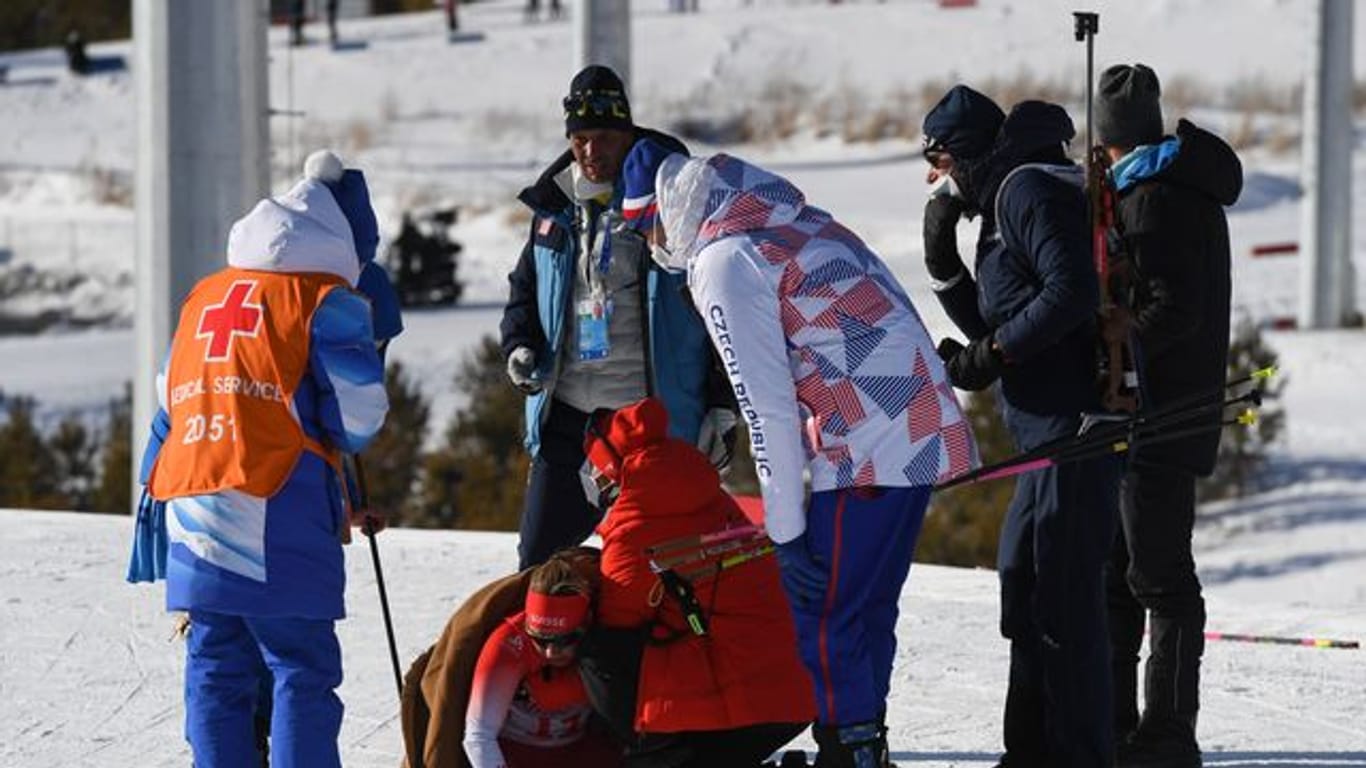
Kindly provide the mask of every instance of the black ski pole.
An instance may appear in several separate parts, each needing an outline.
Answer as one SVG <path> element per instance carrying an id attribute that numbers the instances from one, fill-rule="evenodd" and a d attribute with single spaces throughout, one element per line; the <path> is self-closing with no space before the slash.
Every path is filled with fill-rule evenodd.
<path id="1" fill-rule="evenodd" d="M 1140 440 L 1151 442 L 1162 434 L 1208 413 L 1221 412 L 1230 406 L 1243 403 L 1260 404 L 1262 392 L 1257 387 L 1246 393 L 1212 403 L 1199 404 L 1153 417 L 1136 417 L 1095 428 L 1091 432 L 1059 439 L 996 463 L 963 474 L 935 486 L 936 490 L 944 490 L 963 484 L 1009 476 L 1028 470 L 1011 471 L 1018 467 L 1040 468 L 1057 463 L 1059 459 L 1101 448 L 1103 453 L 1117 441 L 1132 444 Z M 1214 423 L 1198 425 L 1198 429 L 1214 428 Z"/>
<path id="2" fill-rule="evenodd" d="M 938 486 L 935 490 L 942 490 L 960 485 L 1005 478 L 1053 466 L 1126 452 L 1135 448 L 1134 444 L 1124 439 L 1105 442 L 1098 442 L 1073 451 L 1026 461 L 1009 461 L 986 468 L 970 476 L 965 475 Z M 1255 412 L 1250 410 L 1236 418 L 1167 433 L 1160 433 L 1145 441 L 1144 446 L 1195 435 L 1208 431 L 1236 425 L 1249 425 L 1255 422 Z"/>
<path id="3" fill-rule="evenodd" d="M 1096 443 L 1080 447 L 1073 451 L 1066 451 L 1051 457 L 1054 464 L 1059 464 L 1082 460 L 1113 453 L 1121 453 L 1131 451 L 1140 446 L 1149 446 L 1200 434 L 1216 429 L 1232 426 L 1250 426 L 1256 423 L 1256 412 L 1251 408 L 1234 417 L 1215 422 L 1188 427 L 1183 429 L 1159 431 L 1146 436 L 1140 441 L 1122 438 L 1102 443 Z"/>
<path id="4" fill-rule="evenodd" d="M 1234 402 L 1227 399 L 1229 391 L 1249 383 L 1255 383 L 1259 391 L 1260 384 L 1277 374 L 1276 366 L 1268 366 L 1221 385 L 1174 400 L 1158 408 L 1105 421 L 1106 414 L 1083 414 L 1081 426 L 1076 434 L 1053 439 L 1004 461 L 1028 461 L 1048 456 L 1054 452 L 1075 446 L 1079 440 L 1106 440 L 1130 433 L 1139 428 L 1152 425 L 1168 425 L 1200 416 L 1213 406 L 1224 407 Z M 984 472 L 989 468 L 982 468 L 975 472 Z M 971 478 L 961 475 L 964 481 Z M 991 468 L 999 468 L 999 463 Z"/>
<path id="5" fill-rule="evenodd" d="M 1094 38 L 1098 31 L 1098 13 L 1092 12 L 1073 12 L 1074 20 L 1074 34 L 1076 42 L 1086 42 L 1086 84 L 1084 97 L 1086 106 L 1086 155 L 1089 172 L 1090 158 L 1090 152 L 1093 145 L 1092 135 L 1093 115 L 1093 98 Z"/>
<path id="6" fill-rule="evenodd" d="M 1245 394 L 1219 403 L 1194 407 L 1184 411 L 1168 414 L 1164 418 L 1144 423 L 1140 426 L 1128 425 L 1123 429 L 1091 434 L 1082 439 L 1073 438 L 1069 444 L 1054 447 L 1046 452 L 1028 452 L 960 476 L 936 487 L 940 490 L 967 483 L 1019 474 L 1014 468 L 1022 466 L 1040 468 L 1081 455 L 1091 456 L 1097 448 L 1101 453 L 1110 452 L 1109 447 L 1121 443 L 1127 447 L 1142 442 L 1155 442 L 1154 437 L 1162 436 L 1204 414 L 1222 411 L 1230 406 L 1246 403 L 1261 405 L 1261 390 L 1253 390 Z M 1215 423 L 1197 424 L 1197 431 L 1214 427 Z"/>
<path id="7" fill-rule="evenodd" d="M 363 523 L 362 529 L 369 542 L 373 565 L 375 570 L 378 590 L 394 676 L 398 693 L 401 700 L 403 684 L 400 665 L 384 579 L 379 555 L 376 535 L 371 519 L 367 516 Z M 353 456 L 358 494 L 363 511 L 369 509 L 368 487 L 359 454 Z"/>

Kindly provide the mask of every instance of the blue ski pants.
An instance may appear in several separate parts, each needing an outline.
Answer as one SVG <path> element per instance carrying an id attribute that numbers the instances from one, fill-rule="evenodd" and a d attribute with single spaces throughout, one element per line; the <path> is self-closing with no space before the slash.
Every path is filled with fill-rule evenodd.
<path id="1" fill-rule="evenodd" d="M 270 765 L 274 768 L 337 768 L 341 766 L 337 742 L 344 707 L 335 692 L 342 680 L 340 647 L 331 620 L 244 617 L 204 611 L 191 611 L 185 678 L 186 737 L 192 748 L 195 768 L 256 768 L 262 762 L 255 748 L 253 717 L 257 707 L 261 681 L 267 669 L 273 679 L 270 739 Z"/>
<path id="2" fill-rule="evenodd" d="M 931 489 L 927 486 L 888 488 L 854 488 L 812 493 L 807 515 L 807 544 L 814 558 L 831 569 L 825 599 L 818 605 L 791 600 L 801 655 L 816 687 L 818 723 L 837 726 L 875 721 L 884 715 L 896 646 L 895 626 L 898 616 L 898 602 L 909 571 Z"/>

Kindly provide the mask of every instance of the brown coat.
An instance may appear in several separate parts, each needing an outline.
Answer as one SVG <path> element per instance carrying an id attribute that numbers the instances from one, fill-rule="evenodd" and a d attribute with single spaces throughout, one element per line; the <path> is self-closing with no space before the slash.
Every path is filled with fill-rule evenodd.
<path id="1" fill-rule="evenodd" d="M 534 567 L 490 583 L 476 592 L 452 615 L 435 644 L 415 659 L 405 677 L 401 701 L 400 723 L 405 745 L 403 768 L 471 768 L 463 748 L 465 717 L 475 665 L 486 639 L 504 618 L 522 610 Z M 580 547 L 567 553 L 576 569 L 596 587 L 599 580 L 599 551 L 589 547 Z"/>

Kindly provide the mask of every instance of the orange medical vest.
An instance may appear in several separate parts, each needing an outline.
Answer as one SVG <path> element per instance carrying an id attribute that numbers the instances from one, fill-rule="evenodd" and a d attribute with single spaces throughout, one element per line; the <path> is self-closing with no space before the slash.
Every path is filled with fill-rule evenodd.
<path id="1" fill-rule="evenodd" d="M 159 500 L 235 489 L 257 497 L 271 497 L 284 485 L 304 449 L 314 451 L 339 470 L 341 454 L 306 436 L 292 410 L 292 397 L 308 367 L 312 316 L 327 293 L 345 281 L 333 275 L 314 273 L 279 273 L 229 268 L 201 280 L 183 302 L 167 368 L 166 403 L 171 425 L 151 473 L 149 490 Z"/>

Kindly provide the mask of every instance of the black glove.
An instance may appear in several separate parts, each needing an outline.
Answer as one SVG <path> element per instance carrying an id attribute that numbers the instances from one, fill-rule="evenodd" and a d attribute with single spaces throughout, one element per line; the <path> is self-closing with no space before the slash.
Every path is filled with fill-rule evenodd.
<path id="1" fill-rule="evenodd" d="M 966 209 L 966 203 L 954 196 L 943 195 L 930 198 L 926 204 L 923 221 L 923 234 L 926 266 L 931 277 L 940 283 L 949 281 L 965 270 L 957 248 L 956 226 Z"/>
<path id="2" fill-rule="evenodd" d="M 946 369 L 951 383 L 959 389 L 974 391 L 982 390 L 991 385 L 1000 375 L 1005 363 L 1000 351 L 993 346 L 993 340 L 990 335 L 973 341 L 965 347 L 954 339 L 946 338 L 939 343 L 937 352 L 946 365 Z"/>

